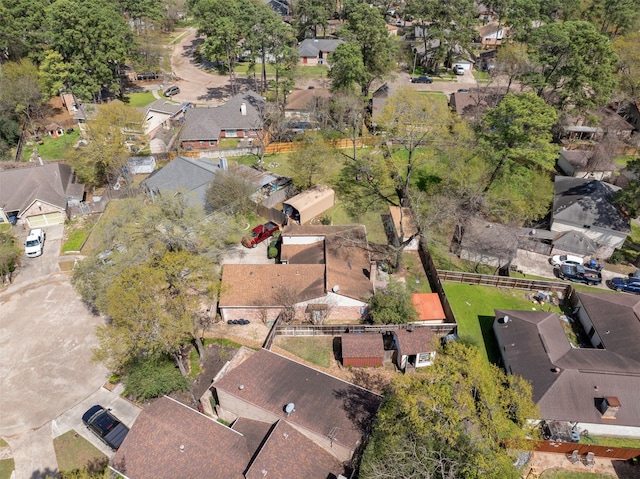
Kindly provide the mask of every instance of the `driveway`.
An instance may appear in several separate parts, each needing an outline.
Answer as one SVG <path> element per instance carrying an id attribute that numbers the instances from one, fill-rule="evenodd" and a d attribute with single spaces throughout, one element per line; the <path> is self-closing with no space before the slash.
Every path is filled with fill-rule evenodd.
<path id="1" fill-rule="evenodd" d="M 52 441 L 66 426 L 52 430 L 51 421 L 68 413 L 75 415 L 75 408 L 82 409 L 87 401 L 103 400 L 101 387 L 108 378 L 109 372 L 102 366 L 91 362 L 91 349 L 97 345 L 94 329 L 103 321 L 89 312 L 71 286 L 68 274 L 59 272 L 58 258 L 63 232 L 63 226 L 45 227 L 47 237 L 43 255 L 37 258 L 22 257 L 22 265 L 12 284 L 0 293 L 0 374 L 2 378 L 0 435 L 10 446 L 16 469 L 15 479 L 37 479 L 58 470 Z M 16 234 L 26 236 L 26 231 L 17 230 Z M 77 420 L 72 427 L 83 429 Z M 117 398 L 104 403 L 110 404 L 117 403 Z"/>
<path id="2" fill-rule="evenodd" d="M 222 264 L 274 264 L 276 260 L 267 258 L 267 252 L 270 239 L 268 239 L 258 244 L 255 248 L 247 248 L 241 245 L 235 245 L 227 249 L 222 260 Z"/>

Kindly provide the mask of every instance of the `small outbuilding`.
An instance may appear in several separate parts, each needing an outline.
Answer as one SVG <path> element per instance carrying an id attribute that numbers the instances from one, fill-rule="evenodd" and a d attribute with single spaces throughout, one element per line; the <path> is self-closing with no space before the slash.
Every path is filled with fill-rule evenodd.
<path id="1" fill-rule="evenodd" d="M 436 293 L 417 293 L 412 295 L 412 302 L 418 314 L 418 321 L 428 321 L 434 323 L 441 323 L 445 322 L 445 315 L 439 295 Z"/>
<path id="2" fill-rule="evenodd" d="M 410 209 L 411 208 L 404 207 L 390 206 L 390 215 L 392 222 L 391 226 L 392 236 L 392 241 L 397 248 L 399 246 L 407 241 L 411 240 L 404 249 L 410 251 L 418 251 L 419 239 L 418 230 Z"/>
<path id="3" fill-rule="evenodd" d="M 381 334 L 374 333 L 346 334 L 341 336 L 341 346 L 343 367 L 382 367 L 385 353 L 384 350 L 384 342 Z"/>
<path id="4" fill-rule="evenodd" d="M 155 170 L 156 166 L 156 160 L 154 156 L 143 156 L 139 157 L 130 157 L 128 160 L 128 166 L 130 174 L 150 174 Z"/>
<path id="5" fill-rule="evenodd" d="M 433 333 L 429 327 L 417 327 L 413 329 L 393 331 L 393 347 L 397 352 L 396 361 L 398 369 L 405 370 L 408 368 L 415 368 L 428 366 L 432 364 L 436 354 L 436 346 Z"/>
<path id="6" fill-rule="evenodd" d="M 296 223 L 302 225 L 308 223 L 314 218 L 325 212 L 335 205 L 335 194 L 334 190 L 324 185 L 317 185 L 283 202 L 283 211 L 285 215 Z"/>

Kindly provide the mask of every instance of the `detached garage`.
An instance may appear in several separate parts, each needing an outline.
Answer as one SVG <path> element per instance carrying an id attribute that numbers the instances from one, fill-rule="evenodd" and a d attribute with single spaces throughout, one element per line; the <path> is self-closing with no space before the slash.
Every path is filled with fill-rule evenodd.
<path id="1" fill-rule="evenodd" d="M 354 333 L 352 334 L 346 334 L 341 336 L 342 361 L 344 367 L 382 367 L 385 354 L 383 336 L 377 333 Z"/>
<path id="2" fill-rule="evenodd" d="M 323 185 L 317 185 L 312 188 L 301 193 L 283 202 L 283 213 L 294 222 L 302 225 L 308 223 L 314 218 L 322 214 L 335 205 L 335 194 L 333 189 Z"/>

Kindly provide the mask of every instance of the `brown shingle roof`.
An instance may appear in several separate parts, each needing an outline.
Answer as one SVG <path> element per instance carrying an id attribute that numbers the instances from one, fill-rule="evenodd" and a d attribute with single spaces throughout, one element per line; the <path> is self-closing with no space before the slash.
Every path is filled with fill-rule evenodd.
<path id="1" fill-rule="evenodd" d="M 266 264 L 255 265 L 251 264 L 228 264 L 223 266 L 222 279 L 223 286 L 219 303 L 221 307 L 238 306 L 282 306 L 283 295 L 296 298 L 296 303 L 320 297 L 325 294 L 324 265 L 280 264 L 276 265 Z"/>
<path id="2" fill-rule="evenodd" d="M 262 349 L 254 353 L 213 384 L 215 388 L 265 410 L 281 418 L 285 418 L 284 406 L 289 403 L 295 403 L 295 412 L 285 419 L 290 423 L 325 437 L 333 430 L 338 432 L 334 442 L 353 449 L 359 444 L 379 407 L 382 398 L 372 392 L 323 373 L 267 350 Z M 241 384 L 245 387 L 241 390 L 237 387 Z"/>
<path id="3" fill-rule="evenodd" d="M 247 446 L 249 457 L 253 457 L 259 449 L 261 445 L 274 425 L 271 423 L 254 420 L 246 418 L 240 417 L 232 424 L 232 429 L 238 432 L 244 436 Z"/>
<path id="4" fill-rule="evenodd" d="M 245 479 L 290 479 L 294 478 L 315 479 L 326 479 L 330 477 L 336 477 L 345 470 L 339 461 L 283 420 L 278 420 L 265 443 L 247 469 Z"/>
<path id="5" fill-rule="evenodd" d="M 317 102 L 322 101 L 328 101 L 331 97 L 331 93 L 328 89 L 322 88 L 314 88 L 316 89 L 299 90 L 295 90 L 287 97 L 287 101 L 285 107 L 285 111 L 301 111 L 312 110 Z"/>
<path id="6" fill-rule="evenodd" d="M 141 412 L 122 445 L 113 458 L 112 464 L 130 479 L 144 479 L 177 478 L 186 479 L 217 478 L 242 479 L 244 470 L 250 458 L 247 449 L 246 441 L 242 435 L 204 415 L 167 397 L 163 397 L 151 404 Z"/>
<path id="7" fill-rule="evenodd" d="M 435 349 L 432 343 L 434 336 L 430 328 L 426 327 L 416 327 L 413 331 L 403 330 L 394 331 L 394 335 L 396 335 L 401 353 L 404 355 L 412 355 L 431 351 Z"/>
<path id="8" fill-rule="evenodd" d="M 368 334 L 345 334 L 341 336 L 342 351 L 341 353 L 343 358 L 369 358 L 373 357 L 380 358 L 384 358 L 384 345 L 382 335 L 375 333 Z"/>

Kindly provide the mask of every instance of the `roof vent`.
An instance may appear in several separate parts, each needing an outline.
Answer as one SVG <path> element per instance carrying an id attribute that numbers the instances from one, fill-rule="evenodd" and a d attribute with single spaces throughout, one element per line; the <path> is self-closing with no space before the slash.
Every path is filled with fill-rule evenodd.
<path id="1" fill-rule="evenodd" d="M 244 391 L 244 386 L 245 385 L 241 384 L 238 386 L 238 389 L 242 391 L 243 389 Z"/>
<path id="2" fill-rule="evenodd" d="M 498 323 L 503 324 L 507 324 L 509 321 L 509 316 L 507 315 L 503 316 L 505 317 L 499 318 L 498 319 Z"/>
<path id="3" fill-rule="evenodd" d="M 179 448 L 180 450 L 180 452 L 184 452 L 185 447 L 182 443 Z"/>
<path id="4" fill-rule="evenodd" d="M 600 410 L 603 419 L 615 419 L 617 413 L 621 406 L 621 404 L 618 398 L 614 396 L 605 396 L 600 404 Z"/>
<path id="5" fill-rule="evenodd" d="M 294 403 L 288 403 L 285 407 L 285 413 L 287 414 L 287 418 L 291 413 L 295 412 L 295 407 Z"/>
<path id="6" fill-rule="evenodd" d="M 340 290 L 340 289 L 339 285 L 334 285 L 332 289 L 333 292 L 336 293 Z"/>

